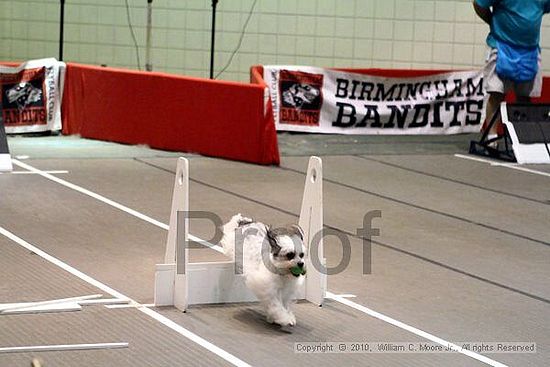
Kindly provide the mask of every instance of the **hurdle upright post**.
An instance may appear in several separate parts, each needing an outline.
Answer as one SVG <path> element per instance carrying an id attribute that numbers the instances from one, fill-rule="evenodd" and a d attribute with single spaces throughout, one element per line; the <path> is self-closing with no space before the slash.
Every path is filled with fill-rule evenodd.
<path id="1" fill-rule="evenodd" d="M 169 230 L 165 252 L 165 256 L 164 260 L 166 264 L 174 264 L 176 260 L 176 249 L 177 227 L 177 223 L 178 211 L 183 211 L 187 212 L 189 207 L 189 163 L 186 158 L 180 157 L 177 162 L 176 176 L 175 178 L 171 208 L 169 226 Z"/>
<path id="2" fill-rule="evenodd" d="M 169 227 L 165 250 L 164 263 L 156 265 L 154 301 L 155 305 L 160 306 L 175 305 L 182 310 L 186 310 L 187 300 L 187 278 L 182 269 L 186 266 L 189 258 L 187 245 L 188 235 L 188 221 L 187 217 L 177 213 L 187 213 L 189 208 L 189 164 L 186 158 L 180 157 L 177 162 L 177 166 L 172 199 Z M 178 226 L 178 216 L 180 221 L 182 225 Z M 180 267 L 178 270 L 178 259 L 180 263 Z M 178 227 L 182 227 L 179 231 L 178 235 Z"/>
<path id="3" fill-rule="evenodd" d="M 326 289 L 326 275 L 320 267 L 325 267 L 322 232 L 323 228 L 323 196 L 322 192 L 323 188 L 322 162 L 319 157 L 312 156 L 309 161 L 307 170 L 302 203 L 299 221 L 300 226 L 304 232 L 304 242 L 307 246 L 308 255 L 306 258 L 306 267 L 308 270 L 305 282 L 305 298 L 309 301 L 320 306 L 322 305 L 325 297 Z M 316 251 L 312 251 L 314 246 Z M 312 259 L 314 255 L 316 259 Z"/>

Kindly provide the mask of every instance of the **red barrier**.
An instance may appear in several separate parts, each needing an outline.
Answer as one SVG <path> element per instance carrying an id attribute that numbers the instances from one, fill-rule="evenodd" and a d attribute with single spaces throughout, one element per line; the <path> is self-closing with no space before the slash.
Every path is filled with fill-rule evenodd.
<path id="1" fill-rule="evenodd" d="M 274 123 L 264 113 L 264 86 L 225 82 L 159 73 L 150 73 L 98 67 L 69 63 L 67 67 L 62 112 L 64 134 L 79 134 L 83 137 L 132 144 L 146 144 L 152 148 L 188 152 L 261 164 L 280 164 Z"/>

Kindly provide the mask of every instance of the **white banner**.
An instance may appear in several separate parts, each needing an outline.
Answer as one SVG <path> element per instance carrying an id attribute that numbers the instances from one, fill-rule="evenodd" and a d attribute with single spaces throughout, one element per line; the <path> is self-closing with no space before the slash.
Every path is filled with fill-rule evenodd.
<path id="1" fill-rule="evenodd" d="M 60 130 L 62 126 L 61 119 L 61 102 L 66 65 L 52 58 L 28 61 L 17 67 L 0 66 L 0 89 L 2 97 L 2 115 L 7 134 L 51 131 Z"/>
<path id="2" fill-rule="evenodd" d="M 380 134 L 451 134 L 479 132 L 484 116 L 484 100 L 482 70 L 458 71 L 418 77 L 392 78 L 345 72 L 319 68 L 295 66 L 264 66 L 264 79 L 269 87 L 277 130 L 322 133 L 375 135 Z"/>

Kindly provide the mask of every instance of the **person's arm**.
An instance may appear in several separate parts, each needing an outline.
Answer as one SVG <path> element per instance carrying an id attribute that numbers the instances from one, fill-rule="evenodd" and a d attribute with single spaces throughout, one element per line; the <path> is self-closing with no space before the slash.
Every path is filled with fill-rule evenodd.
<path id="1" fill-rule="evenodd" d="M 491 24 L 492 14 L 491 9 L 488 7 L 483 7 L 478 4 L 476 0 L 473 1 L 473 6 L 476 13 L 484 22 L 490 25 Z"/>

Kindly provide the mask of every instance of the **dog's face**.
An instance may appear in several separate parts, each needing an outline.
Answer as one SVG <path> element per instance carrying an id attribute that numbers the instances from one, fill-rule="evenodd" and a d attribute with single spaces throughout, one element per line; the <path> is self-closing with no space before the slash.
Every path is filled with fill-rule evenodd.
<path id="1" fill-rule="evenodd" d="M 267 233 L 267 237 L 269 241 L 271 253 L 271 258 L 274 266 L 280 274 L 291 274 L 291 269 L 297 267 L 303 269 L 305 266 L 305 257 L 306 249 L 303 242 L 303 233 L 299 226 L 293 225 L 290 226 L 272 229 L 268 228 Z"/>

